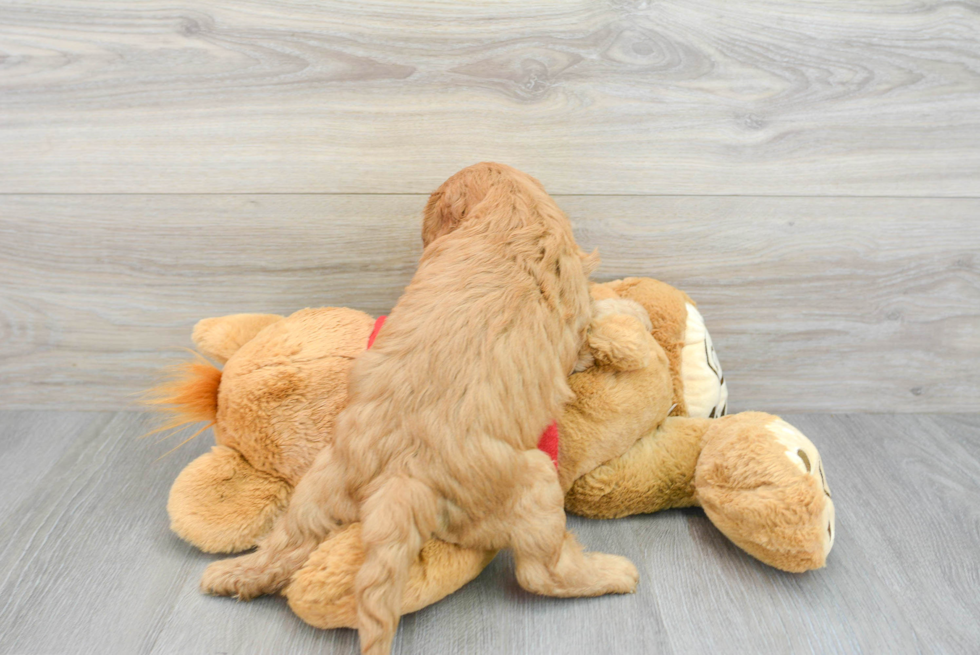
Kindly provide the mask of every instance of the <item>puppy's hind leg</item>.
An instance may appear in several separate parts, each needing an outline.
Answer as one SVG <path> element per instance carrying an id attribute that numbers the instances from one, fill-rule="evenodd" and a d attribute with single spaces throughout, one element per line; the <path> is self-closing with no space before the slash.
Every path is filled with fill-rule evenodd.
<path id="1" fill-rule="evenodd" d="M 239 557 L 217 561 L 208 566 L 202 577 L 200 585 L 203 592 L 212 595 L 233 596 L 241 600 L 248 600 L 266 594 L 274 593 L 284 588 L 293 574 L 303 565 L 322 539 L 313 534 L 292 529 L 288 525 L 288 516 L 282 516 L 267 535 L 259 543 L 256 551 Z"/>
<path id="2" fill-rule="evenodd" d="M 355 580 L 361 652 L 366 655 L 386 655 L 390 652 L 401 614 L 403 594 L 410 567 L 418 556 L 423 544 L 432 534 L 435 527 L 438 499 L 429 487 L 416 479 L 395 477 L 385 482 L 380 489 L 365 501 L 361 508 L 362 534 L 365 551 L 365 559 Z"/>
<path id="3" fill-rule="evenodd" d="M 526 590 L 543 595 L 559 597 L 579 597 L 634 592 L 638 581 L 638 573 L 634 565 L 626 558 L 597 552 L 585 553 L 573 534 L 566 530 L 562 495 L 555 468 L 546 454 L 536 451 L 526 453 L 536 477 L 534 484 L 520 490 L 511 512 L 504 518 L 510 525 L 510 545 L 514 553 L 518 583 Z"/>
<path id="4" fill-rule="evenodd" d="M 315 548 L 336 528 L 357 520 L 357 509 L 345 491 L 343 475 L 329 457 L 329 446 L 317 459 L 314 465 L 300 481 L 287 510 L 276 522 L 271 531 L 259 541 L 257 551 L 238 557 L 219 561 L 208 566 L 201 579 L 201 591 L 212 595 L 235 596 L 241 600 L 248 600 L 264 594 L 277 592 L 286 586 L 295 572 L 301 568 Z"/>

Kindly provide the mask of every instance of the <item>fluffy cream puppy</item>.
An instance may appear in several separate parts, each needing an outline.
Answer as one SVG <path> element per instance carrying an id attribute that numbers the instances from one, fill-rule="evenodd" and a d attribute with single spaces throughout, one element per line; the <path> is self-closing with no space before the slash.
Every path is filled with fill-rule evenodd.
<path id="1" fill-rule="evenodd" d="M 575 243 L 569 222 L 538 181 L 512 168 L 497 164 L 477 164 L 456 174 L 434 193 L 426 209 L 423 236 L 426 245 L 417 272 L 380 331 L 372 349 L 360 356 L 351 371 L 349 404 L 338 417 L 334 443 L 323 450 L 297 486 L 288 510 L 254 553 L 210 565 L 201 586 L 210 593 L 249 598 L 281 589 L 323 538 L 342 525 L 361 520 L 366 558 L 355 582 L 362 653 L 389 653 L 401 612 L 402 591 L 410 567 L 424 542 L 432 536 L 472 549 L 512 548 L 518 581 L 526 590 L 550 596 L 590 596 L 634 591 L 638 577 L 635 567 L 623 557 L 585 552 L 566 529 L 562 493 L 554 463 L 535 444 L 572 395 L 566 379 L 576 363 L 592 313 L 587 279 L 598 258 L 586 257 Z"/>

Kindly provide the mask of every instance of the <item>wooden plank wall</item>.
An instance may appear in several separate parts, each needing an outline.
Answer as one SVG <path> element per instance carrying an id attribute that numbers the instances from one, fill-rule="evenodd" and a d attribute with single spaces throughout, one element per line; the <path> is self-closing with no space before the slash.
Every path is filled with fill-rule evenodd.
<path id="1" fill-rule="evenodd" d="M 902 0 L 868 3 L 785 1 L 542 2 L 345 2 L 282 0 L 219 2 L 0 0 L 0 408 L 124 409 L 161 363 L 180 353 L 197 318 L 239 311 L 285 312 L 311 305 L 344 304 L 379 313 L 389 308 L 410 276 L 419 250 L 418 217 L 427 193 L 458 168 L 482 159 L 508 162 L 539 177 L 571 216 L 582 244 L 601 248 L 604 278 L 646 274 L 682 287 L 700 302 L 731 382 L 734 407 L 790 411 L 980 411 L 980 3 Z"/>

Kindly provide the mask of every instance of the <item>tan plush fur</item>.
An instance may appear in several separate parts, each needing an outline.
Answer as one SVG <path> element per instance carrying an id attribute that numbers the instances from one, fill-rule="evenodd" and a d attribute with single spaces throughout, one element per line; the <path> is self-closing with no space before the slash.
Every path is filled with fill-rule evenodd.
<path id="1" fill-rule="evenodd" d="M 680 417 L 670 417 L 658 428 L 649 431 L 617 457 L 609 459 L 577 479 L 566 495 L 565 503 L 568 511 L 591 518 L 612 519 L 640 513 L 649 513 L 666 509 L 696 505 L 694 482 L 695 469 L 701 450 L 701 439 L 711 420 Z"/>
<path id="2" fill-rule="evenodd" d="M 624 453 L 636 440 L 638 426 L 655 427 L 665 419 L 671 407 L 672 382 L 665 353 L 650 334 L 649 319 L 642 323 L 634 317 L 630 305 L 643 309 L 631 301 L 617 299 L 615 308 L 621 310 L 625 307 L 631 313 L 606 313 L 608 300 L 596 301 L 599 309 L 594 315 L 587 342 L 590 357 L 580 356 L 580 360 L 594 360 L 596 364 L 572 376 L 569 381 L 576 399 L 566 407 L 560 419 L 559 466 L 563 492 L 567 491 L 572 482 L 601 464 Z"/>
<path id="3" fill-rule="evenodd" d="M 167 507 L 172 530 L 204 551 L 214 553 L 239 552 L 252 548 L 260 537 L 270 530 L 274 521 L 285 508 L 292 493 L 292 487 L 281 477 L 257 470 L 236 450 L 220 445 L 195 460 L 184 469 L 175 481 L 170 494 Z"/>
<path id="4" fill-rule="evenodd" d="M 566 510 L 595 518 L 610 518 L 701 504 L 704 493 L 706 513 L 735 543 L 764 562 L 789 572 L 821 567 L 829 550 L 827 505 L 830 495 L 810 493 L 821 477 L 794 469 L 781 448 L 774 448 L 774 434 L 766 426 L 777 417 L 759 413 L 747 413 L 721 419 L 666 417 L 671 403 L 673 385 L 664 348 L 655 341 L 651 343 L 650 363 L 645 369 L 624 371 L 602 364 L 571 376 L 569 382 L 576 394 L 561 418 L 560 477 L 564 488 L 574 482 L 565 499 Z M 313 579 L 304 567 L 286 593 L 295 612 L 306 621 L 318 627 L 351 626 L 333 608 L 353 602 L 353 588 L 339 583 L 338 574 L 358 561 L 358 543 L 352 537 L 341 544 L 323 543 L 318 552 L 320 557 L 334 556 L 335 569 L 317 571 L 322 577 Z M 446 543 L 432 540 L 425 547 L 440 555 L 413 565 L 413 579 L 440 580 L 446 589 L 458 588 L 477 575 L 482 566 L 479 552 L 461 551 Z M 738 502 L 728 505 L 725 472 L 739 470 L 744 487 Z M 752 479 L 772 481 L 769 470 L 781 471 L 781 490 L 770 498 L 767 487 L 752 490 Z M 325 604 L 320 594 L 313 603 L 306 598 L 318 589 L 322 594 L 328 588 L 332 604 Z M 743 530 L 739 521 L 750 518 L 751 507 L 760 510 L 755 519 L 767 518 L 768 522 L 748 521 Z M 683 326 L 684 318 L 677 309 L 665 315 Z M 601 287 L 593 287 L 593 298 L 612 298 Z M 683 305 L 687 297 L 670 293 L 661 295 Z M 590 333 L 603 330 L 595 312 Z M 813 451 L 811 458 L 819 467 L 819 455 Z M 634 283 L 633 288 L 658 286 Z M 756 451 L 756 456 L 746 456 L 746 450 Z M 604 462 L 589 470 L 594 461 Z"/>
<path id="5" fill-rule="evenodd" d="M 578 478 L 565 498 L 568 511 L 593 518 L 613 518 L 680 507 L 702 506 L 710 519 L 733 543 L 763 562 L 785 571 L 800 572 L 823 567 L 833 542 L 833 507 L 818 455 L 812 450 L 806 459 L 814 467 L 808 471 L 797 466 L 769 427 L 778 417 L 760 412 L 746 412 L 717 419 L 669 418 L 661 428 L 644 436 L 622 455 Z"/>
<path id="6" fill-rule="evenodd" d="M 566 407 L 560 422 L 560 477 L 564 489 L 572 485 L 565 498 L 566 510 L 594 518 L 611 518 L 703 504 L 708 515 L 732 541 L 760 560 L 789 572 L 821 567 L 831 544 L 832 512 L 828 514 L 829 493 L 817 493 L 823 480 L 818 453 L 810 451 L 814 471 L 804 472 L 791 461 L 769 425 L 778 417 L 754 412 L 718 419 L 666 417 L 671 404 L 673 386 L 665 349 L 655 341 L 648 341 L 649 364 L 643 369 L 624 370 L 603 363 L 571 376 L 569 382 L 577 398 Z M 359 561 L 360 546 L 352 533 L 345 532 L 343 541 L 322 543 L 316 559 L 333 563 L 330 568 L 305 566 L 285 593 L 298 616 L 317 627 L 350 626 L 353 585 L 344 582 Z M 413 565 L 412 582 L 406 589 L 405 608 L 428 592 L 430 598 L 442 597 L 435 590 L 454 590 L 475 577 L 494 553 L 463 550 L 435 539 L 424 547 L 434 555 Z M 630 318 L 634 331 L 625 342 L 641 343 L 648 327 L 635 320 L 629 304 L 616 303 L 621 314 L 594 311 L 588 344 L 601 347 L 606 341 L 590 337 L 605 331 L 604 320 Z M 603 287 L 593 287 L 593 297 L 609 299 Z M 607 360 L 607 354 L 593 352 L 595 361 Z M 682 295 L 662 294 L 683 303 Z"/>
<path id="7" fill-rule="evenodd" d="M 355 360 L 364 350 L 375 321 L 365 313 L 345 308 L 304 309 L 281 321 L 271 324 L 242 346 L 224 368 L 215 430 L 217 443 L 237 449 L 256 470 L 280 476 L 292 486 L 296 485 L 325 445 L 332 439 L 338 414 L 348 403 L 348 379 Z"/>
<path id="8" fill-rule="evenodd" d="M 626 369 L 607 364 L 593 367 L 568 378 L 577 399 L 566 407 L 559 424 L 562 435 L 559 459 L 559 474 L 563 491 L 577 477 L 598 463 L 621 453 L 636 439 L 637 429 L 652 429 L 663 421 L 670 407 L 671 385 L 666 358 L 651 336 L 649 319 L 640 320 L 642 308 L 634 302 L 617 299 L 615 303 L 601 306 L 594 311 L 587 341 L 592 360 L 615 360 Z M 357 523 L 322 544 L 284 592 L 295 612 L 308 623 L 321 628 L 350 627 L 351 607 L 355 605 L 351 570 L 363 559 L 361 545 L 354 536 Z M 414 563 L 403 601 L 403 612 L 414 611 L 451 593 L 476 576 L 494 556 L 495 551 L 466 550 L 439 540 L 431 540 L 422 549 L 429 556 Z M 622 333 L 624 348 L 630 349 L 629 344 L 644 344 L 645 355 L 634 360 L 613 357 L 606 349 L 609 324 L 630 327 Z M 317 562 L 330 562 L 328 567 Z"/>
<path id="9" fill-rule="evenodd" d="M 530 591 L 559 597 L 631 592 L 637 583 L 637 569 L 624 557 L 584 552 L 566 528 L 562 493 L 552 461 L 535 447 L 541 432 L 572 397 L 567 381 L 591 319 L 585 257 L 574 241 L 568 220 L 535 180 L 509 167 L 485 163 L 462 171 L 444 184 L 442 195 L 449 198 L 459 186 L 469 190 L 450 231 L 438 235 L 425 248 L 418 271 L 389 316 L 372 349 L 358 357 L 350 374 L 350 401 L 338 417 L 333 444 L 324 448 L 297 486 L 289 507 L 255 553 L 210 565 L 201 581 L 204 591 L 247 598 L 281 589 L 320 543 L 340 526 L 361 520 L 365 558 L 355 580 L 359 631 L 363 653 L 388 653 L 402 609 L 403 590 L 412 564 L 431 535 L 471 549 L 512 548 L 519 583 Z"/>
<path id="10" fill-rule="evenodd" d="M 686 416 L 687 410 L 680 373 L 681 363 L 681 351 L 683 347 L 686 327 L 687 312 L 685 303 L 695 304 L 686 293 L 659 281 L 648 278 L 626 278 L 608 283 L 607 288 L 619 296 L 636 301 L 647 310 L 653 323 L 652 334 L 663 349 L 667 357 L 673 382 L 673 402 L 675 406 L 671 416 Z"/>
<path id="11" fill-rule="evenodd" d="M 219 318 L 204 319 L 198 322 L 193 331 L 192 339 L 199 350 L 222 365 L 237 351 L 266 327 L 283 319 L 281 315 L 267 314 L 237 314 Z"/>
<path id="12" fill-rule="evenodd" d="M 356 576 L 364 560 L 360 523 L 354 523 L 330 537 L 317 548 L 284 592 L 293 611 L 311 625 L 324 629 L 344 627 L 353 628 L 357 626 L 357 606 L 354 590 Z M 415 612 L 452 593 L 477 576 L 489 563 L 498 552 L 464 548 L 435 538 L 425 543 L 410 570 L 401 605 L 402 615 Z"/>
<path id="13" fill-rule="evenodd" d="M 348 377 L 353 361 L 363 350 L 375 321 L 364 313 L 344 308 L 303 309 L 288 317 L 242 314 L 203 320 L 195 327 L 193 338 L 198 348 L 216 360 L 222 356 L 228 359 L 223 372 L 200 359 L 178 369 L 175 377 L 151 392 L 157 406 L 171 414 L 163 428 L 198 420 L 214 424 L 217 447 L 194 461 L 176 479 L 167 505 L 173 531 L 206 552 L 237 552 L 254 547 L 288 503 L 293 488 L 331 437 L 335 418 L 348 401 Z"/>
<path id="14" fill-rule="evenodd" d="M 770 415 L 756 414 L 750 422 L 666 417 L 678 379 L 667 359 L 668 346 L 680 350 L 675 335 L 685 323 L 685 295 L 675 290 L 657 295 L 644 293 L 658 340 L 645 341 L 646 327 L 622 301 L 606 306 L 620 308 L 622 314 L 594 312 L 589 331 L 590 350 L 611 341 L 591 338 L 608 332 L 602 320 L 613 319 L 626 341 L 649 347 L 647 367 L 623 371 L 604 363 L 570 377 L 568 381 L 577 396 L 561 417 L 560 476 L 563 490 L 574 483 L 565 500 L 567 510 L 589 516 L 606 518 L 702 503 L 711 519 L 736 543 L 765 562 L 788 571 L 821 566 L 831 543 L 824 531 L 833 524 L 829 495 L 806 493 L 822 475 L 818 453 L 811 452 L 812 473 L 786 468 L 785 448 L 774 448 Z M 233 353 L 220 380 L 221 390 L 211 401 L 220 408 L 227 402 L 237 403 L 235 439 L 248 453 L 291 446 L 297 462 L 288 469 L 301 470 L 312 462 L 311 450 L 322 447 L 324 436 L 315 431 L 347 396 L 345 368 L 330 363 L 335 357 L 348 362 L 364 350 L 373 319 L 352 310 L 303 310 L 263 331 L 263 340 Z M 250 546 L 268 529 L 268 517 L 282 511 L 276 485 L 263 492 L 263 476 L 241 454 L 238 459 L 206 453 L 179 477 L 171 494 L 188 502 L 168 506 L 174 527 L 181 536 L 202 548 L 225 552 Z M 355 626 L 356 602 L 353 583 L 364 556 L 357 523 L 320 544 L 284 592 L 299 617 L 318 627 Z M 408 612 L 439 600 L 478 575 L 495 551 L 465 549 L 434 539 L 425 545 L 406 582 L 401 611 Z M 753 496 L 753 479 L 768 480 L 767 468 L 778 471 L 783 491 L 773 496 Z M 618 281 L 590 287 L 594 299 L 618 299 L 612 287 L 623 288 Z M 738 472 L 737 503 L 724 496 L 729 485 L 725 470 Z M 634 280 L 629 290 L 656 290 L 667 286 L 652 280 Z M 316 421 L 302 419 L 311 403 L 321 415 Z M 212 328 L 221 327 L 221 321 L 244 322 L 236 316 L 207 321 Z M 219 443 L 230 432 L 216 415 Z M 273 476 L 287 493 L 292 489 L 280 471 Z M 287 430 L 269 440 L 269 425 Z M 594 360 L 614 361 L 608 354 L 594 352 Z M 242 332 L 233 326 L 220 332 L 238 336 Z M 695 482 L 696 469 L 701 472 L 701 497 Z M 761 523 L 751 517 L 771 516 L 771 523 Z M 214 380 L 214 371 L 203 370 L 204 377 Z M 281 454 L 262 458 L 282 462 Z M 333 393 L 337 402 L 321 402 Z M 209 386 L 207 379 L 189 384 Z M 247 372 L 266 371 L 270 377 Z M 751 508 L 767 508 L 752 515 Z M 758 451 L 749 458 L 746 449 Z"/>
<path id="15" fill-rule="evenodd" d="M 737 545 L 755 557 L 783 570 L 799 572 L 822 567 L 833 541 L 833 506 L 819 457 L 812 449 L 805 460 L 809 470 L 803 470 L 787 454 L 787 446 L 775 439 L 770 425 L 776 417 L 758 412 L 744 412 L 713 421 L 704 438 L 703 450 L 696 469 L 695 484 L 698 501 L 714 524 Z"/>

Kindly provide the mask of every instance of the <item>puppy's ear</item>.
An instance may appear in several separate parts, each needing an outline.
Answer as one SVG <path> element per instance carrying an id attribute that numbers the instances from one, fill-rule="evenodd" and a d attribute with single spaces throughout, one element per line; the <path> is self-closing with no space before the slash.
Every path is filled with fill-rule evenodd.
<path id="1" fill-rule="evenodd" d="M 486 197 L 493 181 L 501 175 L 500 165 L 483 163 L 468 167 L 456 173 L 443 183 L 430 197 L 424 210 L 422 234 L 424 247 L 441 236 L 455 230 L 481 201 Z"/>
<path id="2" fill-rule="evenodd" d="M 597 319 L 591 327 L 588 338 L 588 343 L 596 362 L 609 365 L 620 371 L 629 371 L 642 369 L 649 365 L 652 356 L 654 340 L 646 326 L 635 316 L 624 314 L 614 314 Z"/>
<path id="3" fill-rule="evenodd" d="M 582 261 L 583 270 L 586 276 L 591 276 L 598 268 L 601 262 L 598 249 L 594 249 L 590 254 L 585 254 L 584 252 L 580 252 L 580 256 Z"/>
<path id="4" fill-rule="evenodd" d="M 454 230 L 458 225 L 464 213 L 464 208 L 453 202 L 453 197 L 447 197 L 446 190 L 442 187 L 431 194 L 424 210 L 422 231 L 423 247 L 427 246 L 438 237 Z"/>

